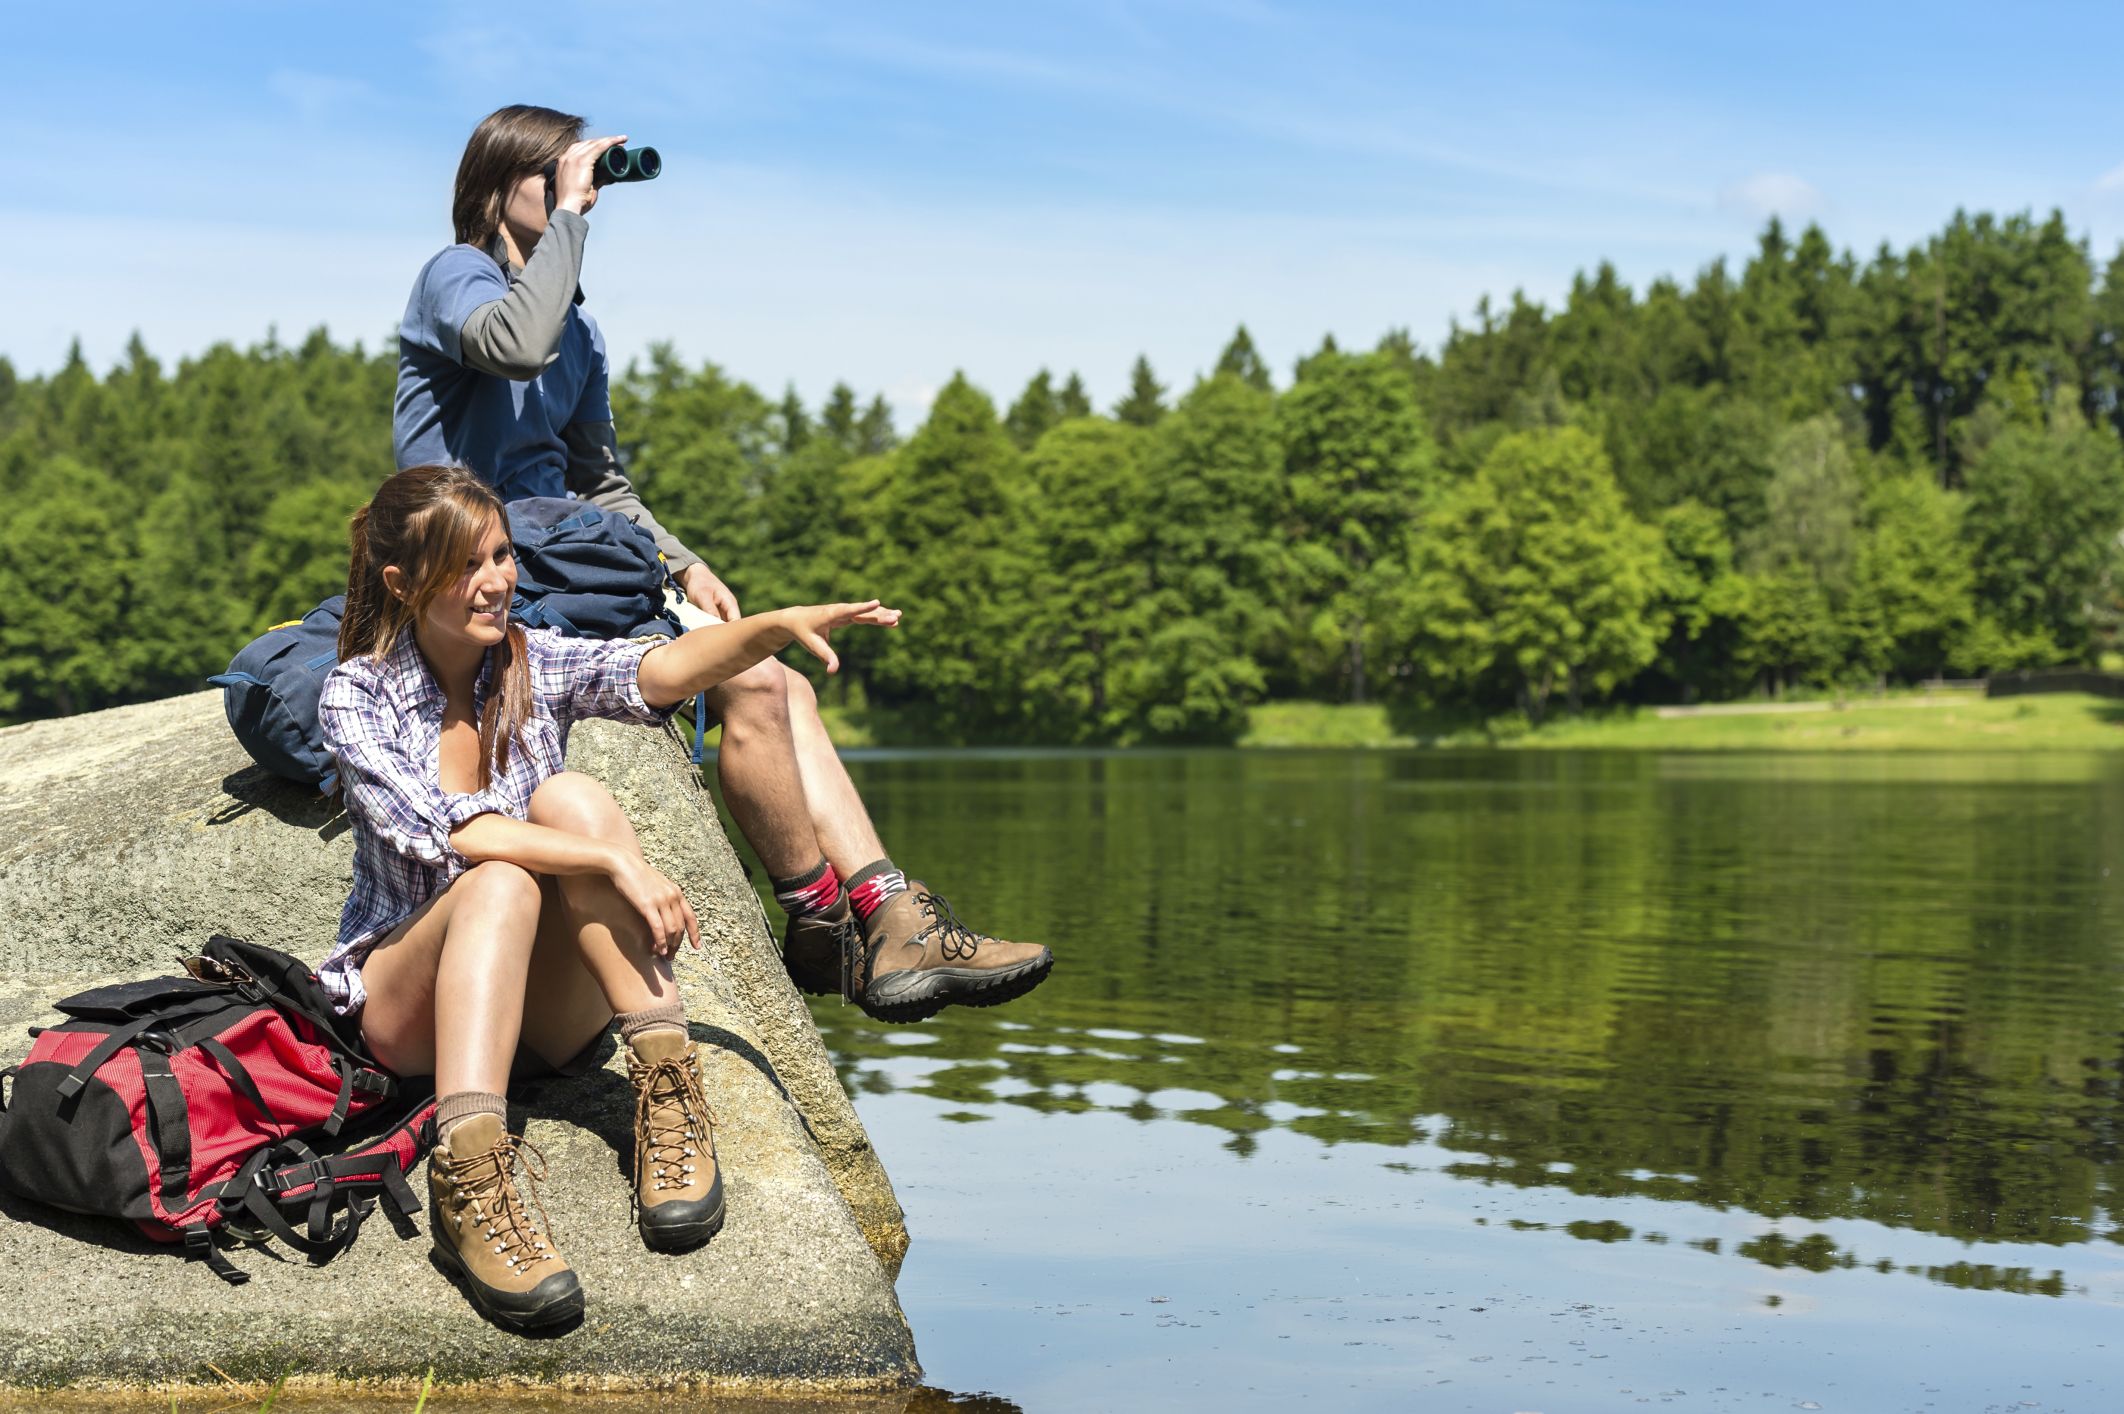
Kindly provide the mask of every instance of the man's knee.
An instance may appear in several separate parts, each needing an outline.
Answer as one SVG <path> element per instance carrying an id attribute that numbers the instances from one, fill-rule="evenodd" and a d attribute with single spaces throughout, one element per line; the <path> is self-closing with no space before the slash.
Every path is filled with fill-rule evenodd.
<path id="1" fill-rule="evenodd" d="M 806 715 L 817 716 L 817 698 L 810 681 L 801 673 L 785 665 L 777 664 L 783 676 L 783 683 L 789 710 L 791 716 Z"/>
<path id="2" fill-rule="evenodd" d="M 528 815 L 531 823 L 594 837 L 608 837 L 619 833 L 623 822 L 619 807 L 609 792 L 600 782 L 582 772 L 564 771 L 550 777 L 536 788 L 529 803 Z"/>
<path id="3" fill-rule="evenodd" d="M 734 724 L 741 730 L 752 724 L 786 723 L 790 709 L 790 692 L 787 684 L 788 670 L 775 660 L 768 659 L 718 685 L 708 693 L 710 705 L 728 728 Z"/>

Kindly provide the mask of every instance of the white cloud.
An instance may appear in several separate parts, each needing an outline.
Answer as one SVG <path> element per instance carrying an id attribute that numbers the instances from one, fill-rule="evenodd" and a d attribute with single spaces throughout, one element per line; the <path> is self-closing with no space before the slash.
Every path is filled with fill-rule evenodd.
<path id="1" fill-rule="evenodd" d="M 1721 209 L 1739 212 L 1755 220 L 1765 220 L 1773 215 L 1790 220 L 1804 220 L 1820 215 L 1825 205 L 1821 192 L 1804 179 L 1790 173 L 1762 172 L 1724 188 L 1718 196 Z"/>
<path id="2" fill-rule="evenodd" d="M 2100 176 L 2094 184 L 2096 190 L 2107 193 L 2116 192 L 2124 192 L 2124 163 L 2120 163 Z"/>

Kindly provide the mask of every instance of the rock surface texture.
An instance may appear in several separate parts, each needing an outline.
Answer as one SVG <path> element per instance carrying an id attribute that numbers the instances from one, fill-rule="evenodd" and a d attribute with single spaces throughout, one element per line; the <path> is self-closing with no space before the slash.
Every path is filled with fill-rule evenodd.
<path id="1" fill-rule="evenodd" d="M 668 733 L 590 721 L 574 729 L 569 764 L 606 782 L 635 825 L 648 858 L 683 887 L 702 920 L 704 951 L 684 953 L 679 972 L 704 1058 L 729 1197 L 728 1225 L 707 1247 L 678 1257 L 647 1252 L 634 1230 L 622 1164 L 631 1161 L 631 1093 L 616 1049 L 598 1072 L 518 1089 L 523 1133 L 550 1161 L 542 1199 L 590 1298 L 585 1322 L 555 1339 L 525 1339 L 489 1325 L 428 1265 L 426 1235 L 407 1241 L 373 1220 L 353 1248 L 319 1268 L 286 1251 L 235 1249 L 251 1282 L 234 1288 L 115 1222 L 70 1217 L 0 1193 L 0 1261 L 14 1295 L 0 1310 L 0 1390 L 221 1382 L 213 1367 L 238 1380 L 417 1383 L 431 1367 L 439 1380 L 634 1390 L 710 1387 L 750 1393 L 901 1388 L 919 1378 L 912 1337 L 892 1288 L 906 1236 L 893 1190 L 780 962 L 764 917 L 681 744 Z M 256 769 L 228 733 L 217 692 L 196 696 L 0 730 L 0 1066 L 20 1059 L 52 999 L 94 982 L 166 972 L 218 930 L 318 960 L 331 943 L 352 873 L 347 818 L 320 797 Z"/>

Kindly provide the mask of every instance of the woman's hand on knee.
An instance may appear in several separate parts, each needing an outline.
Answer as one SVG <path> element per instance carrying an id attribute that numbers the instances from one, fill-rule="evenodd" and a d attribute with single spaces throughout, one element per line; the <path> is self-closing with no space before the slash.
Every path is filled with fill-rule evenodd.
<path id="1" fill-rule="evenodd" d="M 677 885 L 639 856 L 627 851 L 609 875 L 616 890 L 645 920 L 652 951 L 661 958 L 674 955 L 683 941 L 699 949 L 700 929 L 697 916 Z"/>

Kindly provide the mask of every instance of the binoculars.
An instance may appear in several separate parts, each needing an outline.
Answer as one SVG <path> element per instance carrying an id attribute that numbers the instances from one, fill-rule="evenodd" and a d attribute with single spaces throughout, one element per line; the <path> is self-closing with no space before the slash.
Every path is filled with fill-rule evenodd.
<path id="1" fill-rule="evenodd" d="M 594 164 L 593 187 L 601 188 L 610 184 L 653 180 L 661 174 L 661 160 L 658 151 L 652 147 L 631 148 L 616 146 L 603 151 Z M 557 161 L 545 164 L 543 171 L 549 185 L 557 173 Z"/>

